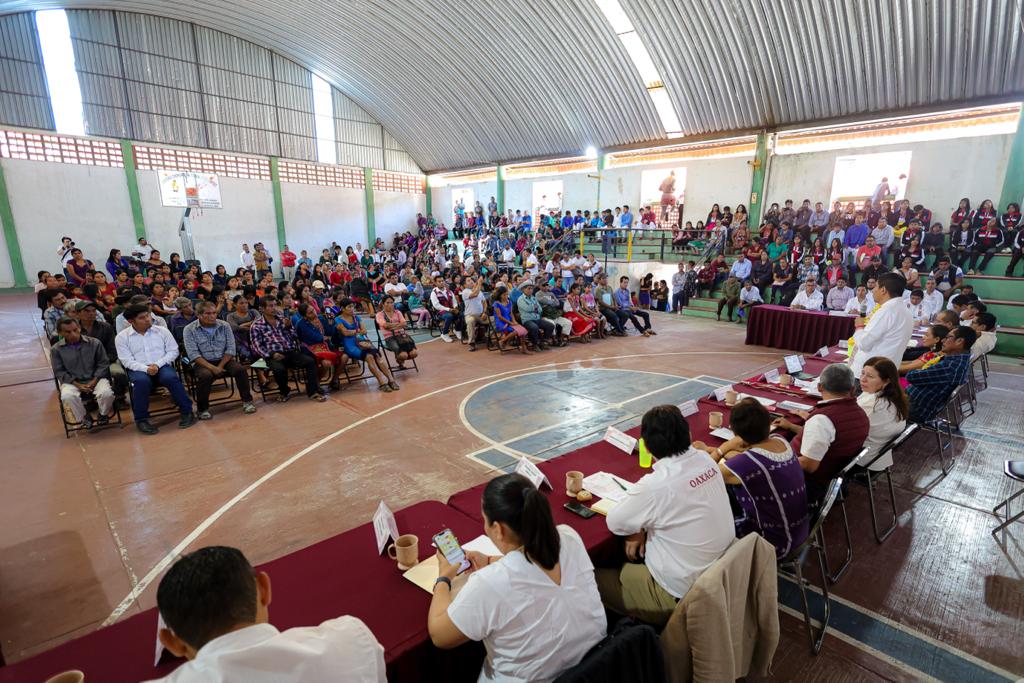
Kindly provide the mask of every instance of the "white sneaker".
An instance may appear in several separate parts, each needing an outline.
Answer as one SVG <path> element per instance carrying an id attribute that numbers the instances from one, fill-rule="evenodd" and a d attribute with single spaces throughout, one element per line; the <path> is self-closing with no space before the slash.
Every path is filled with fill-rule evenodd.
<path id="1" fill-rule="evenodd" d="M 463 336 L 462 332 L 459 330 L 455 330 L 454 333 L 456 337 L 460 340 L 462 340 Z"/>
<path id="2" fill-rule="evenodd" d="M 450 335 L 446 334 L 442 334 L 440 337 L 442 341 L 446 342 L 447 343 L 451 343 L 454 341 Z"/>

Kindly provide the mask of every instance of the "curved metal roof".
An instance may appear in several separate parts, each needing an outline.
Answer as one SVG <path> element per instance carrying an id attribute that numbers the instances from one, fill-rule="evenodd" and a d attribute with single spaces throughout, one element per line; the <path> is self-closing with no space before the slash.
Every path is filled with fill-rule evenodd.
<path id="1" fill-rule="evenodd" d="M 230 33 L 272 49 L 314 70 L 378 119 L 423 169 L 438 170 L 554 155 L 577 155 L 587 144 L 607 148 L 663 139 L 666 135 L 640 77 L 594 0 L 280 0 L 0 0 L 0 13 L 49 8 L 103 8 L 163 15 Z M 1024 94 L 1024 54 L 1019 0 L 806 0 L 620 0 L 660 72 L 687 136 L 769 127 L 917 107 L 932 107 Z"/>

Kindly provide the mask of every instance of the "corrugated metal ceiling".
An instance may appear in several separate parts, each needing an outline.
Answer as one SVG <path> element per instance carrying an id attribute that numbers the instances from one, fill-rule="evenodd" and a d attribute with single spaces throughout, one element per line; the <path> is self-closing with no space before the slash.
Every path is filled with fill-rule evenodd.
<path id="1" fill-rule="evenodd" d="M 663 139 L 664 132 L 636 71 L 593 0 L 295 0 L 286 4 L 273 0 L 177 0 L 174 4 L 157 0 L 0 0 L 0 13 L 54 7 L 119 9 L 168 16 L 233 34 L 272 49 L 315 70 L 378 120 L 423 169 L 439 170 L 541 156 L 574 155 L 589 143 L 604 148 Z M 687 136 L 770 127 L 848 116 L 1024 95 L 1024 53 L 1018 0 L 620 0 L 663 78 Z"/>

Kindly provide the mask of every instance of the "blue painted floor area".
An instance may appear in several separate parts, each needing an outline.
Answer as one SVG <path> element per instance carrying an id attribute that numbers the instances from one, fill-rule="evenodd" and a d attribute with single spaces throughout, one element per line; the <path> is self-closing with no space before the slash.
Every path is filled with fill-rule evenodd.
<path id="1" fill-rule="evenodd" d="M 602 368 L 545 371 L 516 376 L 488 385 L 472 395 L 465 407 L 465 418 L 474 429 L 515 452 L 546 460 L 600 440 L 609 425 L 625 430 L 637 425 L 645 411 L 653 406 L 668 403 L 677 404 L 707 395 L 716 387 L 728 384 L 727 380 L 703 376 L 699 379 L 664 374 Z M 494 468 L 502 468 L 515 461 L 513 454 L 497 449 L 489 449 L 472 456 Z"/>
<path id="2" fill-rule="evenodd" d="M 961 682 L 1000 682 L 1016 680 L 1016 677 L 1008 677 L 984 667 L 957 651 L 922 638 L 903 628 L 897 628 L 862 611 L 832 599 L 829 629 L 837 631 L 885 655 L 940 681 Z M 793 580 L 779 576 L 779 602 L 795 611 L 802 621 L 802 601 L 799 590 Z M 809 589 L 808 596 L 812 617 L 820 621 L 823 610 L 823 599 L 819 593 Z"/>

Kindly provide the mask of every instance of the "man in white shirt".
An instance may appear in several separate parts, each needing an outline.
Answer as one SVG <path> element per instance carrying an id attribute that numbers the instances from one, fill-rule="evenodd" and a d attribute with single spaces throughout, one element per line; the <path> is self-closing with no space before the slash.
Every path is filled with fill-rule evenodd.
<path id="1" fill-rule="evenodd" d="M 859 377 L 864 364 L 869 359 L 876 356 L 886 357 L 899 367 L 903 353 L 911 337 L 914 325 L 913 319 L 902 298 L 903 292 L 906 286 L 906 281 L 901 275 L 894 273 L 887 273 L 879 276 L 875 291 L 875 300 L 881 307 L 869 317 L 866 324 L 854 333 L 854 345 L 851 351 L 849 361 L 855 377 Z"/>
<path id="2" fill-rule="evenodd" d="M 904 300 L 907 307 L 910 312 L 915 325 L 928 325 L 930 318 L 927 307 L 923 300 L 923 291 L 919 289 L 911 291 L 904 291 Z"/>
<path id="3" fill-rule="evenodd" d="M 244 681 L 248 683 L 296 683 L 310 681 L 344 680 L 355 683 L 384 683 L 386 676 L 383 648 L 362 621 L 350 616 L 342 616 L 311 627 L 297 627 L 281 632 L 268 623 L 271 592 L 269 576 L 264 572 L 257 572 L 238 549 L 215 546 L 201 549 L 180 558 L 161 580 L 157 593 L 157 604 L 166 627 L 159 630 L 159 641 L 169 652 L 189 660 L 161 681 L 168 683 L 182 683 L 196 681 Z"/>
<path id="4" fill-rule="evenodd" d="M 995 315 L 987 312 L 977 314 L 970 324 L 978 335 L 976 340 L 970 349 L 972 359 L 985 355 L 993 350 L 996 344 L 997 338 L 996 332 L 997 324 L 997 320 Z"/>
<path id="5" fill-rule="evenodd" d="M 804 288 L 798 292 L 791 304 L 791 309 L 802 310 L 821 311 L 824 299 L 822 294 L 817 288 L 815 281 L 809 279 L 804 284 Z"/>
<path id="6" fill-rule="evenodd" d="M 758 288 L 753 286 L 753 282 L 749 279 L 744 281 L 739 297 L 739 303 L 736 322 L 741 323 L 747 316 L 747 310 L 757 305 L 764 303 Z"/>
<path id="7" fill-rule="evenodd" d="M 502 268 L 510 271 L 514 268 L 516 254 L 511 244 L 507 244 L 501 253 L 501 264 Z"/>
<path id="8" fill-rule="evenodd" d="M 242 248 L 240 255 L 241 266 L 251 271 L 255 269 L 255 260 L 248 244 L 243 243 Z"/>
<path id="9" fill-rule="evenodd" d="M 147 238 L 139 238 L 138 243 L 132 250 L 132 256 L 139 261 L 148 261 L 154 248 L 148 243 Z M 70 259 L 70 250 L 68 253 Z"/>
<path id="10" fill-rule="evenodd" d="M 936 282 L 934 278 L 929 276 L 926 281 L 923 299 L 923 304 L 928 315 L 928 321 L 933 320 L 936 315 L 945 308 L 945 298 L 942 292 L 938 290 Z"/>
<path id="11" fill-rule="evenodd" d="M 618 535 L 626 536 L 626 555 L 631 561 L 643 557 L 645 564 L 626 563 L 621 569 L 598 569 L 596 575 L 599 591 L 606 606 L 617 613 L 633 616 L 651 624 L 663 625 L 697 578 L 724 553 L 736 536 L 724 483 L 719 469 L 709 454 L 692 446 L 687 422 L 676 405 L 664 405 L 651 408 L 642 418 L 641 433 L 645 446 L 657 460 L 651 473 L 640 479 L 609 512 L 606 520 L 609 530 Z"/>
<path id="12" fill-rule="evenodd" d="M 124 318 L 124 310 L 115 317 L 114 325 L 115 327 L 115 334 L 119 333 L 130 326 L 128 321 Z M 140 304 L 150 305 L 151 297 L 140 294 L 131 297 L 128 302 L 128 306 Z M 162 316 L 152 316 L 152 325 L 167 328 L 167 323 Z"/>
<path id="13" fill-rule="evenodd" d="M 844 309 L 844 313 L 861 316 L 865 316 L 870 313 L 873 307 L 873 303 L 867 293 L 866 287 L 862 285 L 857 287 L 855 296 L 848 301 Z"/>
<path id="14" fill-rule="evenodd" d="M 529 247 L 528 247 L 523 250 L 524 260 L 524 267 L 529 273 L 531 277 L 535 277 L 539 271 L 539 261 L 537 257 Z"/>
<path id="15" fill-rule="evenodd" d="M 464 302 L 464 316 L 468 345 L 468 351 L 476 351 L 476 332 L 478 324 L 486 324 L 485 306 L 486 298 L 481 289 L 482 278 L 467 277 L 461 295 Z"/>
<path id="16" fill-rule="evenodd" d="M 181 414 L 179 428 L 184 429 L 193 425 L 196 420 L 192 408 L 192 403 L 172 364 L 179 354 L 177 342 L 167 328 L 153 325 L 149 307 L 145 304 L 134 304 L 127 308 L 124 315 L 130 326 L 116 335 L 115 342 L 118 359 L 128 375 L 132 393 L 131 403 L 137 430 L 148 435 L 156 434 L 159 430 L 149 422 L 149 403 L 151 391 L 154 385 L 163 386 L 168 389 Z"/>

